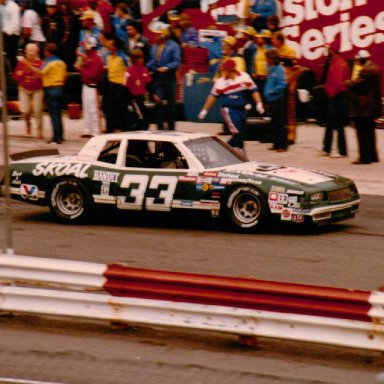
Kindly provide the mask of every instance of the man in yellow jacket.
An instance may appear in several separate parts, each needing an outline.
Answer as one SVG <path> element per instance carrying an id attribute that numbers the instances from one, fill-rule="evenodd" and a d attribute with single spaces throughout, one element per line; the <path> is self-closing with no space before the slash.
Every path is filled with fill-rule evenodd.
<path id="1" fill-rule="evenodd" d="M 61 112 L 63 90 L 67 74 L 66 65 L 63 61 L 56 56 L 57 50 L 56 44 L 52 43 L 47 43 L 44 50 L 45 59 L 41 68 L 38 69 L 28 64 L 28 67 L 34 72 L 41 75 L 44 89 L 47 108 L 49 113 L 53 130 L 53 138 L 47 142 L 51 144 L 60 144 L 63 140 L 63 128 Z"/>

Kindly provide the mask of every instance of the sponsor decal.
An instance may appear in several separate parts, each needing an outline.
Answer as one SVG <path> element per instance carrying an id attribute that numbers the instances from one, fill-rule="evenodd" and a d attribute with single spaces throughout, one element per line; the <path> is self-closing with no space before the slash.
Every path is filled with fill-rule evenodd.
<path id="1" fill-rule="evenodd" d="M 184 182 L 196 182 L 197 178 L 196 176 L 179 176 L 179 181 Z"/>
<path id="2" fill-rule="evenodd" d="M 103 196 L 109 195 L 110 193 L 110 182 L 107 181 L 103 181 L 101 186 L 101 190 L 100 194 Z"/>
<path id="3" fill-rule="evenodd" d="M 116 172 L 103 171 L 99 170 L 94 170 L 94 174 L 93 179 L 94 181 L 111 182 L 118 182 L 118 178 L 120 174 Z"/>
<path id="4" fill-rule="evenodd" d="M 218 172 L 209 171 L 205 171 L 207 172 L 204 172 L 203 176 L 212 177 L 216 177 L 218 174 Z"/>
<path id="5" fill-rule="evenodd" d="M 182 200 L 179 202 L 180 206 L 193 206 L 193 201 L 191 200 Z"/>
<path id="6" fill-rule="evenodd" d="M 300 223 L 304 221 L 304 215 L 300 214 L 292 214 L 291 217 L 293 222 Z"/>
<path id="7" fill-rule="evenodd" d="M 292 217 L 292 214 L 290 209 L 284 209 L 281 213 L 281 220 L 286 221 L 291 221 Z"/>
<path id="8" fill-rule="evenodd" d="M 238 179 L 240 175 L 239 174 L 239 173 L 223 172 L 219 172 L 218 175 L 220 177 L 234 179 Z"/>
<path id="9" fill-rule="evenodd" d="M 13 171 L 12 174 L 12 176 L 13 180 L 12 178 L 11 184 L 16 185 L 21 185 L 21 179 L 20 179 L 22 175 L 22 172 Z"/>
<path id="10" fill-rule="evenodd" d="M 217 199 L 219 199 L 221 197 L 221 193 L 217 191 L 213 191 L 211 197 Z"/>
<path id="11" fill-rule="evenodd" d="M 280 213 L 282 212 L 284 208 L 283 205 L 275 203 L 271 203 L 270 205 L 269 203 L 271 213 Z"/>
<path id="12" fill-rule="evenodd" d="M 285 193 L 270 192 L 269 195 L 269 202 L 276 202 L 280 204 L 285 205 L 288 203 L 288 195 Z"/>
<path id="13" fill-rule="evenodd" d="M 225 185 L 231 185 L 232 183 L 232 179 L 230 178 L 221 178 L 220 180 L 220 184 Z"/>
<path id="14" fill-rule="evenodd" d="M 198 183 L 200 184 L 196 184 L 196 189 L 197 191 L 201 191 L 205 192 L 209 190 L 210 189 L 210 185 L 206 183 Z"/>
<path id="15" fill-rule="evenodd" d="M 287 191 L 288 194 L 303 195 L 304 195 L 304 191 L 289 189 Z"/>
<path id="16" fill-rule="evenodd" d="M 197 183 L 206 183 L 211 184 L 213 180 L 212 181 L 212 177 L 198 177 L 197 179 Z"/>
<path id="17" fill-rule="evenodd" d="M 280 186 L 271 186 L 271 187 L 270 191 L 273 192 L 278 192 L 283 193 L 285 192 L 285 188 Z"/>
<path id="18" fill-rule="evenodd" d="M 250 184 L 257 185 L 261 185 L 262 183 L 261 181 L 252 179 L 251 178 L 241 179 L 241 178 L 235 181 L 238 183 Z"/>
<path id="19" fill-rule="evenodd" d="M 39 191 L 37 186 L 36 185 L 22 184 L 20 187 L 20 194 L 23 199 L 31 200 L 34 201 L 38 200 L 39 196 Z"/>
<path id="20" fill-rule="evenodd" d="M 78 178 L 84 178 L 88 177 L 87 171 L 91 165 L 87 164 L 58 163 L 52 163 L 45 162 L 41 163 L 38 163 L 32 171 L 33 176 L 63 176 L 72 175 Z"/>
<path id="21" fill-rule="evenodd" d="M 291 208 L 297 208 L 297 209 L 301 207 L 301 204 L 298 200 L 298 196 L 289 196 L 288 198 L 288 202 L 287 206 Z"/>

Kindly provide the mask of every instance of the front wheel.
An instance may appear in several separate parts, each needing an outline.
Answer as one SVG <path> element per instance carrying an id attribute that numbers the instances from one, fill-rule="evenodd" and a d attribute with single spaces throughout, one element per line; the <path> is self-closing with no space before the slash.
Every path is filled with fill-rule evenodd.
<path id="1" fill-rule="evenodd" d="M 55 183 L 50 194 L 49 206 L 52 213 L 58 220 L 65 222 L 77 222 L 85 217 L 89 210 L 90 204 L 90 200 L 87 192 L 82 184 L 76 180 L 70 179 L 64 179 Z"/>
<path id="2" fill-rule="evenodd" d="M 234 189 L 229 195 L 226 201 L 226 205 L 225 207 L 227 215 L 231 223 L 242 230 L 252 230 L 258 227 L 263 222 L 264 222 L 268 214 L 267 205 L 263 194 L 256 188 L 249 186 L 244 186 Z"/>

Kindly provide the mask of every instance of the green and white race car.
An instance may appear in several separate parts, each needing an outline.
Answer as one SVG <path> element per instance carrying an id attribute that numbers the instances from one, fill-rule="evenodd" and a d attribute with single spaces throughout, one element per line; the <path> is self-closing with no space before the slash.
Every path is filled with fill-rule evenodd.
<path id="1" fill-rule="evenodd" d="M 353 218 L 359 208 L 360 198 L 354 182 L 344 177 L 300 168 L 246 161 L 242 156 L 218 138 L 209 134 L 168 131 L 138 131 L 122 133 L 101 135 L 90 139 L 77 155 L 60 155 L 57 150 L 37 150 L 12 155 L 10 167 L 10 194 L 13 199 L 44 206 L 48 205 L 54 216 L 61 221 L 72 222 L 82 219 L 98 205 L 117 207 L 122 210 L 170 211 L 178 209 L 199 210 L 209 210 L 213 216 L 226 218 L 241 230 L 252 230 L 270 219 L 298 223 L 302 222 L 321 224 Z"/>

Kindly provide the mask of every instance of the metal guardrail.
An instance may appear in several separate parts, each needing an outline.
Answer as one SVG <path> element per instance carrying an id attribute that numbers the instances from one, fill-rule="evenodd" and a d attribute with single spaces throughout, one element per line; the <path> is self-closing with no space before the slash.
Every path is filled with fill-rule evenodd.
<path id="1" fill-rule="evenodd" d="M 173 326 L 230 333 L 240 335 L 269 337 L 384 351 L 384 293 L 264 281 L 251 279 L 191 274 L 130 268 L 119 264 L 107 265 L 65 260 L 3 255 L 0 259 L 0 311 L 60 316 L 149 325 Z"/>

